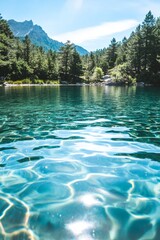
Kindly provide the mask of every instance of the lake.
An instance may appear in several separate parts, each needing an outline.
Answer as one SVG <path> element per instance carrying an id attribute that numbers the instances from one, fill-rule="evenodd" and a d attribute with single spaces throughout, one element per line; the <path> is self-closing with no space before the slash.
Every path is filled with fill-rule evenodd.
<path id="1" fill-rule="evenodd" d="M 119 87 L 97 86 L 55 86 L 51 87 L 43 86 L 31 87 L 0 87 L 0 228 L 0 240 L 27 240 L 31 239 L 40 240 L 160 240 L 160 89 L 151 87 Z"/>

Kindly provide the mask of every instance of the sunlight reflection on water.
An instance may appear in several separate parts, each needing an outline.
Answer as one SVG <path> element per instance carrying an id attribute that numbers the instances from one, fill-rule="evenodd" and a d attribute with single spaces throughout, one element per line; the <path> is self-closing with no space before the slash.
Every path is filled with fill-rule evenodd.
<path id="1" fill-rule="evenodd" d="M 160 143 L 159 139 L 160 115 L 160 107 L 159 92 L 141 89 L 92 87 L 78 87 L 74 88 L 46 88 L 14 89 L 1 90 L 0 139 L 0 239 L 71 240 L 88 240 L 92 239 L 103 240 L 159 240 L 160 222 Z M 140 100 L 143 104 L 139 107 Z"/>

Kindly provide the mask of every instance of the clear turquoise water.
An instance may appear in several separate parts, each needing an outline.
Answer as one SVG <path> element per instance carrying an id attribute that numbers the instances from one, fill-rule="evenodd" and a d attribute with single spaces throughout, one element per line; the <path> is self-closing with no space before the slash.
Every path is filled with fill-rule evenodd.
<path id="1" fill-rule="evenodd" d="M 155 240 L 160 240 L 160 89 L 153 88 L 93 87 L 84 86 L 70 87 L 39 87 L 10 87 L 0 88 L 0 240 L 27 240 L 31 239 L 38 240 Z"/>

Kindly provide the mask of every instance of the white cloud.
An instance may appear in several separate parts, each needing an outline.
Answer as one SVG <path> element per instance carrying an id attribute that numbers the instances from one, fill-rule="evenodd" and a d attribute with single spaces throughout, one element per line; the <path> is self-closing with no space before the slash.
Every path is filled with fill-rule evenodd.
<path id="1" fill-rule="evenodd" d="M 65 8 L 71 9 L 75 11 L 79 11 L 82 7 L 84 2 L 84 0 L 73 0 L 75 1 L 71 0 L 67 0 Z"/>
<path id="2" fill-rule="evenodd" d="M 101 24 L 97 26 L 90 27 L 76 30 L 71 32 L 64 33 L 53 37 L 57 40 L 60 41 L 65 42 L 68 40 L 76 44 L 79 44 L 93 40 L 100 39 L 101 37 L 108 36 L 125 31 L 134 27 L 138 25 L 138 22 L 135 20 L 121 20 L 123 21 L 110 22 L 106 22 Z"/>
<path id="3" fill-rule="evenodd" d="M 74 3 L 74 8 L 77 10 L 81 9 L 83 5 L 83 0 L 75 0 Z M 73 1 L 72 2 L 73 4 Z"/>

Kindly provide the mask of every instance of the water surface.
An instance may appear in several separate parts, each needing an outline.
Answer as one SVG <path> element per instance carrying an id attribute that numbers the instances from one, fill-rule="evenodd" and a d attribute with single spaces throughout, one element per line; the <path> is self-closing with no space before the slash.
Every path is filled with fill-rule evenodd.
<path id="1" fill-rule="evenodd" d="M 38 240 L 152 240 L 160 240 L 160 89 L 152 88 L 88 86 L 62 87 L 44 87 L 39 86 L 35 87 L 10 87 L 0 88 L 0 240 L 27 240 L 31 239 Z"/>

